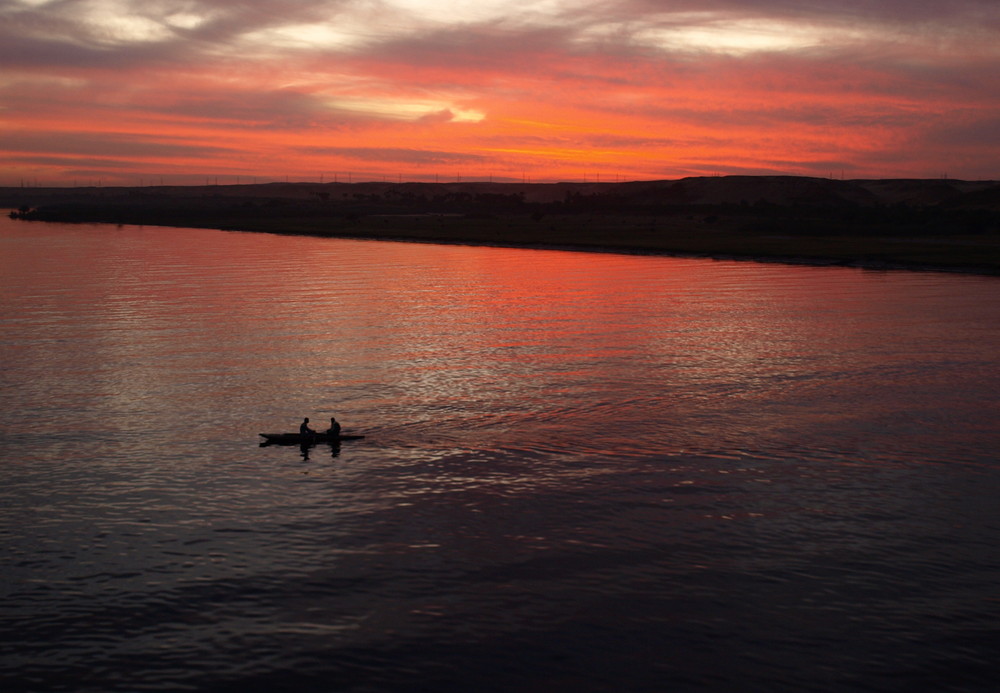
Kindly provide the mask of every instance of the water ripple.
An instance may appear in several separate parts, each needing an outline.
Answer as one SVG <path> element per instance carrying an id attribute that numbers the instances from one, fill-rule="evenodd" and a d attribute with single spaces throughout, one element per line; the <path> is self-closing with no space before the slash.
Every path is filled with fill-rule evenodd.
<path id="1" fill-rule="evenodd" d="M 995 687 L 1000 602 L 998 429 L 1000 297 L 995 279 L 535 251 L 361 242 L 188 230 L 20 225 L 0 219 L 4 247 L 0 325 L 0 542 L 3 548 L 0 684 L 5 691 L 289 691 L 510 690 L 985 691 Z M 366 439 L 310 448 L 259 446 L 256 434 L 334 415 Z"/>

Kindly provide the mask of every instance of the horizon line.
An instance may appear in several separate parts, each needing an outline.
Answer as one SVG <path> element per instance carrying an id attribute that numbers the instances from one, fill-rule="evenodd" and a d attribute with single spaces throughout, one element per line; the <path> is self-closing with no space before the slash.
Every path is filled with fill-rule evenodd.
<path id="1" fill-rule="evenodd" d="M 607 180 L 600 177 L 576 179 L 540 179 L 504 177 L 472 177 L 441 180 L 438 176 L 434 180 L 418 179 L 368 179 L 356 180 L 349 174 L 347 180 L 340 180 L 337 174 L 333 180 L 326 180 L 324 175 L 318 180 L 253 176 L 205 176 L 205 182 L 167 182 L 165 176 L 141 176 L 135 184 L 117 182 L 105 184 L 100 177 L 82 183 L 75 179 L 72 183 L 44 183 L 38 180 L 21 179 L 17 184 L 0 185 L 4 189 L 100 189 L 249 187 L 271 185 L 314 185 L 318 186 L 389 185 L 450 185 L 463 184 L 528 185 L 621 185 L 695 179 L 724 178 L 794 178 L 838 181 L 842 182 L 904 180 L 919 181 L 997 182 L 1000 178 L 978 178 L 974 179 L 958 178 L 946 174 L 930 177 L 896 176 L 880 177 L 848 177 L 831 175 L 825 176 L 787 173 L 764 173 L 758 174 L 736 173 L 689 175 L 679 177 L 620 179 Z M 224 177 L 231 180 L 222 181 Z"/>

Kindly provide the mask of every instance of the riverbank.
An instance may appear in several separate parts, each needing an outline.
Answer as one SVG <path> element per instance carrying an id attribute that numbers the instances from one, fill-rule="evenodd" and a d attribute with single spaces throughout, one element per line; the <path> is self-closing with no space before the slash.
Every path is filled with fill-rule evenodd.
<path id="1" fill-rule="evenodd" d="M 838 232 L 792 234 L 781 229 L 748 229 L 748 219 L 677 215 L 651 217 L 620 215 L 547 215 L 539 220 L 525 215 L 509 215 L 486 218 L 437 215 L 402 217 L 374 215 L 339 225 L 307 219 L 287 220 L 277 224 L 262 220 L 218 227 L 226 230 L 400 241 L 470 244 L 596 252 L 667 255 L 799 264 L 852 266 L 873 269 L 903 269 L 1000 275 L 1000 234 L 963 234 L 916 236 L 881 235 Z"/>
<path id="2" fill-rule="evenodd" d="M 0 189 L 0 200 L 26 220 L 200 227 L 237 231 L 443 243 L 454 243 L 669 255 L 898 269 L 950 271 L 1000 275 L 1000 187 L 990 182 L 892 181 L 843 182 L 820 179 L 731 177 L 642 183 L 525 185 L 497 184 L 285 184 L 184 188 L 59 189 Z"/>

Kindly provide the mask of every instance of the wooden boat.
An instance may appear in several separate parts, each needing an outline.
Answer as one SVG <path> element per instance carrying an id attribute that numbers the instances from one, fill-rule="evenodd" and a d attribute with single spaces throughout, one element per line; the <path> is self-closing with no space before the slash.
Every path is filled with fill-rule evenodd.
<path id="1" fill-rule="evenodd" d="M 324 433 L 307 434 L 305 435 L 298 433 L 260 433 L 259 435 L 265 439 L 265 444 L 296 445 L 318 443 L 328 443 L 335 444 L 341 441 L 364 439 L 365 435 L 356 435 L 342 434 L 337 437 L 331 437 Z"/>

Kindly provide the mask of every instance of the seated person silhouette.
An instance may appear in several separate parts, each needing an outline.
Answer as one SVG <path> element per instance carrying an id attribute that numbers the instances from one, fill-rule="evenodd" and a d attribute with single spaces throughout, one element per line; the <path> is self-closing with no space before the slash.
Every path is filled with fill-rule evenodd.
<path id="1" fill-rule="evenodd" d="M 331 417 L 331 422 L 330 426 L 327 430 L 325 434 L 331 438 L 339 438 L 341 430 L 341 426 L 339 422 L 336 421 L 335 417 Z"/>
<path id="2" fill-rule="evenodd" d="M 300 435 L 305 436 L 310 436 L 315 434 L 315 431 L 309 427 L 309 418 L 305 417 L 299 429 Z"/>

